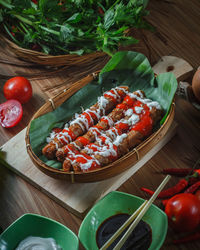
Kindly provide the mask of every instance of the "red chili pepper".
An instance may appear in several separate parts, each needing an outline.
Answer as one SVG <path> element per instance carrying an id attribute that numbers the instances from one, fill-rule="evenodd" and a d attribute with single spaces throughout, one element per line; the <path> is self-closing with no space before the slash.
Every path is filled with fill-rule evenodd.
<path id="1" fill-rule="evenodd" d="M 194 172 L 199 174 L 197 175 L 200 176 L 200 169 L 195 169 Z"/>
<path id="2" fill-rule="evenodd" d="M 31 0 L 33 3 L 38 4 L 38 1 L 36 0 Z"/>
<path id="3" fill-rule="evenodd" d="M 197 191 L 200 186 L 200 180 L 199 182 L 196 178 L 195 180 L 197 181 L 195 182 L 187 188 L 184 192 L 185 193 L 195 193 L 196 189 Z M 165 207 L 169 199 L 164 199 L 163 201 L 162 199 L 162 203 Z M 190 185 L 190 182 L 189 183 Z"/>
<path id="4" fill-rule="evenodd" d="M 176 168 L 166 168 L 168 169 L 163 169 L 162 173 L 164 174 L 168 174 L 178 176 L 186 176 L 191 173 L 192 170 L 188 168 L 184 168 L 180 169 Z"/>
<path id="5" fill-rule="evenodd" d="M 195 183 L 199 181 L 199 179 L 195 177 L 190 177 L 189 180 L 189 185 L 193 185 Z"/>
<path id="6" fill-rule="evenodd" d="M 200 232 L 195 232 L 195 233 L 179 239 L 173 241 L 174 244 L 179 244 L 189 242 L 200 239 Z"/>
<path id="7" fill-rule="evenodd" d="M 200 173 L 199 169 L 195 170 L 194 170 L 193 174 L 189 176 L 188 177 L 189 185 L 192 185 L 200 180 L 200 176 L 199 171 Z"/>
<path id="8" fill-rule="evenodd" d="M 200 186 L 200 181 L 198 181 L 186 189 L 184 193 L 194 193 Z"/>
<path id="9" fill-rule="evenodd" d="M 181 179 L 176 185 L 160 192 L 158 196 L 158 198 L 165 198 L 170 197 L 180 192 L 186 188 L 188 184 L 188 181 L 185 179 Z M 155 194 L 154 193 L 154 191 L 147 189 L 142 187 L 141 190 L 151 195 Z"/>

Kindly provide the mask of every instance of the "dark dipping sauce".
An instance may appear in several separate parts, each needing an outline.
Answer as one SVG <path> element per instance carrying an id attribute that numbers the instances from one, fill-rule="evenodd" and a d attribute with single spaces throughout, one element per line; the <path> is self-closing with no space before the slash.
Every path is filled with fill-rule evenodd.
<path id="1" fill-rule="evenodd" d="M 152 241 L 152 232 L 150 227 L 147 223 L 142 220 L 139 223 L 130 235 L 124 244 L 121 249 L 131 250 L 135 249 L 140 250 L 144 250 L 148 249 Z M 122 213 L 110 217 L 103 222 L 99 227 L 96 234 L 96 239 L 97 245 L 100 249 L 109 239 L 122 225 L 130 216 L 129 214 L 122 214 Z M 106 249 L 112 250 L 115 247 L 126 231 L 127 229 Z"/>

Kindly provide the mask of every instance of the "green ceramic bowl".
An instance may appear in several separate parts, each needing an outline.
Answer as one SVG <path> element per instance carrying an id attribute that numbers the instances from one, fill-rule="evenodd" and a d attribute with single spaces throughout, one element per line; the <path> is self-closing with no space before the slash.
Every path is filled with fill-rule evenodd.
<path id="1" fill-rule="evenodd" d="M 104 221 L 111 216 L 121 213 L 125 213 L 132 214 L 144 201 L 143 199 L 132 195 L 116 191 L 113 191 L 100 200 L 88 213 L 84 219 L 79 230 L 79 238 L 84 247 L 89 250 L 94 250 L 98 249 L 96 242 L 96 234 L 97 230 L 103 221 Z M 151 205 L 146 213 L 143 218 L 144 221 L 150 225 L 152 232 L 152 241 L 149 250 L 158 250 L 162 245 L 165 239 L 167 231 L 168 226 L 168 222 L 166 214 L 160 209 L 156 205 Z"/>
<path id="2" fill-rule="evenodd" d="M 9 250 L 14 250 L 19 243 L 19 242 L 29 236 L 34 236 L 47 238 L 51 238 L 55 239 L 56 243 L 61 246 L 63 250 L 78 250 L 78 237 L 69 229 L 60 223 L 51 219 L 35 214 L 25 214 L 19 218 L 6 229 L 0 236 L 0 249 Z"/>

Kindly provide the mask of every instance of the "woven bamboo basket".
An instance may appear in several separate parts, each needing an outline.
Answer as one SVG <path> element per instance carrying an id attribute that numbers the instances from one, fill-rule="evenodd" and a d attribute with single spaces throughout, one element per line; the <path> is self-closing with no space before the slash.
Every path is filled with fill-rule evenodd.
<path id="1" fill-rule="evenodd" d="M 44 54 L 44 53 L 32 50 L 23 48 L 20 47 L 4 36 L 0 34 L 0 39 L 4 42 L 5 42 L 7 46 L 9 46 L 10 50 L 18 57 L 23 60 L 26 61 L 45 66 L 59 67 L 62 66 L 87 66 L 88 64 L 92 65 L 98 58 L 98 63 L 101 58 L 103 60 L 109 56 L 106 53 L 102 52 L 96 52 L 88 54 L 80 55 L 82 56 L 76 55 L 67 54 L 65 55 L 58 55 L 56 56 Z"/>
<path id="2" fill-rule="evenodd" d="M 52 111 L 58 107 L 71 96 L 84 86 L 90 82 L 97 77 L 99 72 L 91 74 L 79 81 L 73 84 L 69 89 L 65 89 L 62 93 L 60 93 L 53 98 L 48 100 L 35 114 L 32 118 L 27 128 L 26 133 L 26 141 L 27 151 L 33 163 L 43 172 L 49 176 L 58 179 L 63 179 L 69 182 L 75 183 L 76 182 L 95 182 L 107 179 L 117 175 L 128 169 L 138 162 L 147 153 L 164 137 L 171 125 L 173 121 L 175 112 L 175 107 L 174 103 L 172 104 L 168 115 L 165 121 L 161 127 L 155 132 L 145 140 L 127 154 L 122 157 L 114 162 L 100 169 L 84 173 L 66 172 L 48 166 L 37 157 L 34 153 L 31 147 L 30 142 L 29 133 L 31 121 L 35 119 L 40 116 Z"/>

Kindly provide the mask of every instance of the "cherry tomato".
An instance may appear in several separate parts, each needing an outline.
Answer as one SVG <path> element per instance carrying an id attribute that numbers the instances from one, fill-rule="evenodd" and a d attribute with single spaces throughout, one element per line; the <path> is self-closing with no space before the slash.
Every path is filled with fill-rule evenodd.
<path id="1" fill-rule="evenodd" d="M 0 104 L 0 123 L 2 127 L 9 128 L 14 126 L 18 124 L 22 118 L 23 110 L 22 111 L 22 106 L 20 102 L 16 100 L 12 100 L 12 99 Z"/>
<path id="2" fill-rule="evenodd" d="M 200 209 L 199 202 L 197 198 L 195 195 L 188 193 L 182 193 L 176 195 L 169 199 L 166 205 L 165 210 L 166 215 L 167 213 L 169 225 L 177 231 L 184 232 L 193 231 L 200 223 Z"/>
<path id="3" fill-rule="evenodd" d="M 32 87 L 30 83 L 27 79 L 23 77 L 18 76 L 10 79 L 5 83 L 3 90 L 5 98 L 9 100 L 10 99 L 14 99 L 18 100 L 22 104 L 27 102 L 32 96 Z"/>
<path id="4" fill-rule="evenodd" d="M 195 195 L 199 201 L 200 203 L 200 189 L 196 191 Z"/>

